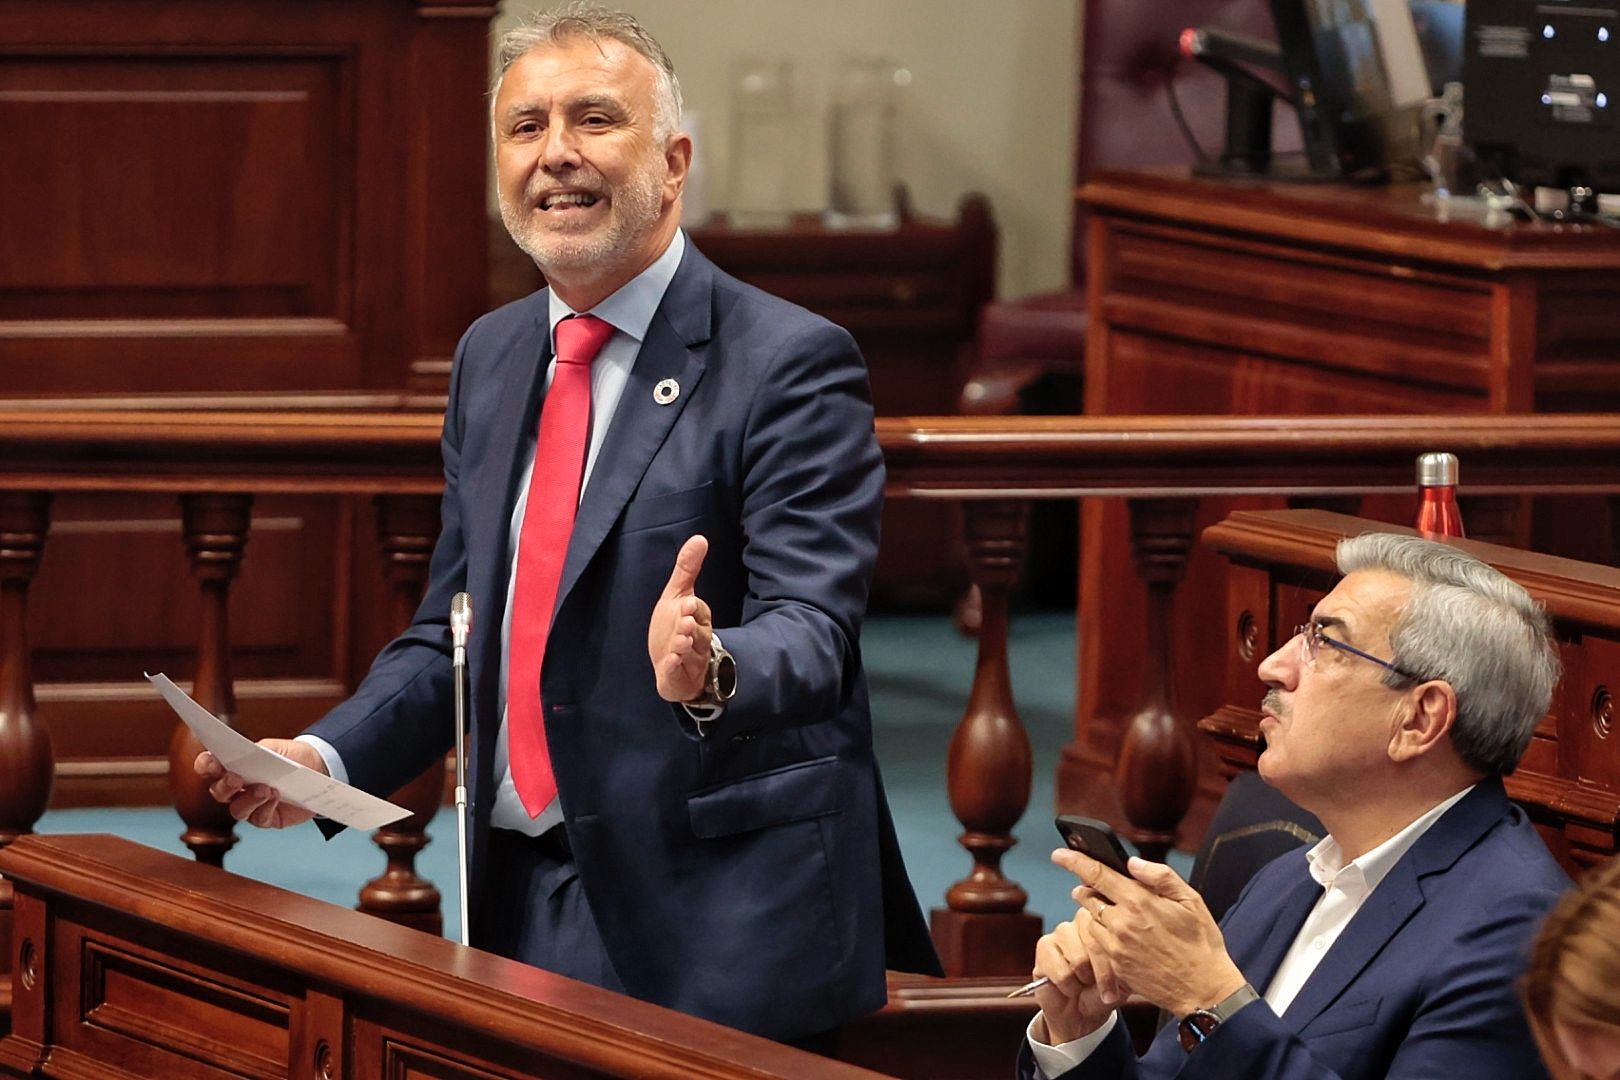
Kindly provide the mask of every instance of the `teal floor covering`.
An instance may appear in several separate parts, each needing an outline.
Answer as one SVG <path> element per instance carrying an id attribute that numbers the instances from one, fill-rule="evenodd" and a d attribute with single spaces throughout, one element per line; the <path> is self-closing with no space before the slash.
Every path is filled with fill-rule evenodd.
<path id="1" fill-rule="evenodd" d="M 962 829 L 950 812 L 944 784 L 947 743 L 965 705 L 975 657 L 975 643 L 959 636 L 944 616 L 886 615 L 869 617 L 863 640 L 873 706 L 875 741 L 908 870 L 924 908 L 943 905 L 945 890 L 968 872 L 972 862 L 956 840 Z M 1009 647 L 1017 705 L 1034 749 L 1034 785 L 1029 809 L 1016 831 L 1021 842 L 1005 857 L 1004 870 L 1030 893 L 1029 909 L 1043 916 L 1048 926 L 1072 914 L 1071 876 L 1051 865 L 1047 856 L 1058 838 L 1050 823 L 1054 774 L 1060 749 L 1073 732 L 1076 672 L 1076 647 L 1073 612 L 1032 612 L 1014 617 Z M 311 825 L 277 832 L 245 828 L 225 864 L 233 872 L 337 904 L 353 906 L 361 882 L 381 871 L 384 859 L 366 834 L 351 831 L 325 842 Z M 50 810 L 37 825 L 41 833 L 105 832 L 114 834 L 183 855 L 178 817 L 169 808 L 95 809 Z M 420 871 L 443 891 L 446 913 L 457 911 L 454 810 L 445 809 L 428 830 L 432 841 L 417 860 Z M 1171 863 L 1186 874 L 1186 857 L 1173 854 Z"/>

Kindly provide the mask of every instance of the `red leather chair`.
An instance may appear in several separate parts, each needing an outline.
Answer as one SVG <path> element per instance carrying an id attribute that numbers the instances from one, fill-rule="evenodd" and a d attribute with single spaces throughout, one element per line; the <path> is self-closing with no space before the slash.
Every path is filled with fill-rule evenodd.
<path id="1" fill-rule="evenodd" d="M 1224 79 L 1204 66 L 1179 56 L 1179 31 L 1190 26 L 1209 26 L 1274 41 L 1267 0 L 1089 0 L 1084 6 L 1080 36 L 1081 65 L 1076 168 L 1077 187 L 1096 168 L 1192 165 L 1198 160 L 1175 119 L 1168 87 L 1174 83 L 1181 111 L 1205 152 L 1216 156 L 1222 148 L 1225 101 Z M 1025 412 L 1080 412 L 1086 328 L 1084 214 L 1076 211 L 1071 234 L 1071 287 L 1062 291 L 989 304 L 981 314 L 976 353 L 960 396 L 960 409 L 965 414 L 998 415 Z M 1278 112 L 1273 126 L 1279 142 L 1296 141 L 1293 119 Z"/>

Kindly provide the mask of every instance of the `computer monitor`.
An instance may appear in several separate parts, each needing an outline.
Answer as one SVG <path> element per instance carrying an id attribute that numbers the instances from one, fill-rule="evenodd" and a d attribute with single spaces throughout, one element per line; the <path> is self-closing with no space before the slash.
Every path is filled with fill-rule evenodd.
<path id="1" fill-rule="evenodd" d="M 1391 166 L 1417 160 L 1418 115 L 1435 87 L 1426 56 L 1461 49 L 1452 42 L 1462 23 L 1449 12 L 1430 10 L 1454 5 L 1403 0 L 1270 0 L 1285 73 L 1299 115 L 1310 172 L 1316 176 L 1378 178 Z M 1418 26 L 1427 30 L 1431 39 L 1426 45 Z"/>
<path id="2" fill-rule="evenodd" d="M 1620 133 L 1616 129 L 1620 103 L 1620 6 L 1611 0 L 1469 0 L 1467 7 L 1467 43 L 1464 62 L 1464 137 L 1487 175 L 1499 175 L 1521 186 L 1620 194 Z"/>

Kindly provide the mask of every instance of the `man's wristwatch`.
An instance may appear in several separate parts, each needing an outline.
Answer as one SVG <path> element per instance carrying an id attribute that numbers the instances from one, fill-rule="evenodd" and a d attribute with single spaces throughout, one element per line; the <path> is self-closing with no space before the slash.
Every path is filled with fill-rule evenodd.
<path id="1" fill-rule="evenodd" d="M 1247 983 L 1211 1008 L 1196 1009 L 1178 1022 L 1179 1043 L 1184 1051 L 1190 1053 L 1213 1034 L 1223 1023 L 1242 1008 L 1261 997 L 1254 988 Z"/>
<path id="2" fill-rule="evenodd" d="M 706 681 L 699 697 L 686 703 L 690 708 L 716 708 L 724 705 L 734 696 L 737 686 L 737 672 L 735 660 L 722 644 L 718 634 L 711 633 L 710 652 Z"/>

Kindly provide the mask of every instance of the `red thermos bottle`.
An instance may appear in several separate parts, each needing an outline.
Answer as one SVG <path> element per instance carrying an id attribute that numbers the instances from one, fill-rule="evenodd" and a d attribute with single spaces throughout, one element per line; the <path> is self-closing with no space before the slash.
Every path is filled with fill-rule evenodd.
<path id="1" fill-rule="evenodd" d="M 1419 455 L 1417 463 L 1417 479 L 1421 498 L 1416 525 L 1418 531 L 1424 538 L 1464 537 L 1464 531 L 1457 500 L 1458 458 L 1450 453 L 1432 452 Z"/>

